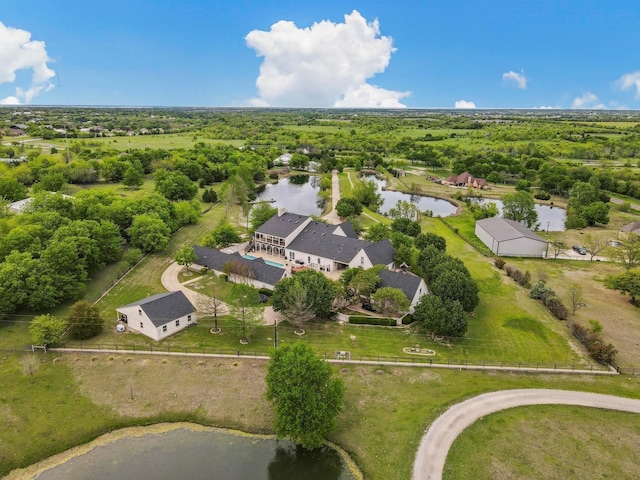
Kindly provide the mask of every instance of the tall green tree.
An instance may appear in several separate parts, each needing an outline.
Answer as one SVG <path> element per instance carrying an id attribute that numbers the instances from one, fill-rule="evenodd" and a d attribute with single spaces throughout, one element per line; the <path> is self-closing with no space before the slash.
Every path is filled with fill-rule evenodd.
<path id="1" fill-rule="evenodd" d="M 405 293 L 401 289 L 390 287 L 382 287 L 375 291 L 371 297 L 374 306 L 381 314 L 394 316 L 408 312 L 411 304 Z"/>
<path id="2" fill-rule="evenodd" d="M 231 295 L 229 299 L 229 313 L 239 324 L 241 332 L 241 341 L 246 343 L 250 341 L 250 336 L 258 325 L 262 323 L 263 317 L 263 310 L 260 305 L 258 291 L 254 288 L 248 285 L 242 284 L 235 284 L 232 288 Z"/>
<path id="3" fill-rule="evenodd" d="M 625 273 L 617 276 L 609 276 L 605 281 L 605 285 L 609 288 L 617 290 L 624 294 L 629 294 L 631 303 L 635 305 L 640 305 L 640 272 L 636 271 L 629 271 Z"/>
<path id="4" fill-rule="evenodd" d="M 127 230 L 130 240 L 131 245 L 142 250 L 143 252 L 148 253 L 164 250 L 168 245 L 171 233 L 170 228 L 165 224 L 161 218 L 153 214 L 141 214 L 134 217 L 131 227 Z"/>
<path id="5" fill-rule="evenodd" d="M 336 209 L 336 213 L 342 218 L 356 217 L 362 213 L 363 208 L 361 203 L 357 199 L 350 197 L 342 197 L 337 203 L 335 207 Z"/>
<path id="6" fill-rule="evenodd" d="M 34 345 L 40 345 L 47 346 L 59 342 L 67 328 L 66 321 L 48 314 L 44 315 L 41 315 L 33 319 L 29 327 L 32 341 Z"/>
<path id="7" fill-rule="evenodd" d="M 474 280 L 469 276 L 459 271 L 447 271 L 438 276 L 430 285 L 433 294 L 438 296 L 445 302 L 459 301 L 465 311 L 472 312 L 479 303 L 478 288 Z"/>
<path id="8" fill-rule="evenodd" d="M 197 260 L 197 256 L 193 247 L 188 245 L 184 245 L 176 252 L 174 256 L 174 260 L 180 265 L 184 266 L 188 270 L 191 265 Z"/>
<path id="9" fill-rule="evenodd" d="M 294 309 L 302 307 L 302 303 L 306 304 L 306 308 L 300 310 L 301 314 L 305 309 L 317 317 L 328 318 L 332 311 L 332 307 L 336 294 L 333 283 L 323 274 L 314 270 L 308 269 L 297 273 L 296 272 L 295 276 L 284 279 L 276 285 L 271 300 L 275 311 L 290 312 L 292 315 Z M 304 297 L 304 302 L 300 302 L 303 295 Z"/>
<path id="10" fill-rule="evenodd" d="M 534 198 L 530 193 L 523 191 L 519 191 L 512 194 L 506 194 L 502 196 L 503 206 L 503 217 L 509 219 L 519 222 L 525 225 L 529 228 L 531 228 L 538 222 L 538 215 L 535 209 L 535 203 Z"/>
<path id="11" fill-rule="evenodd" d="M 130 165 L 126 170 L 123 175 L 122 181 L 125 186 L 135 188 L 142 186 L 144 180 L 144 176 L 142 171 L 134 165 Z"/>
<path id="12" fill-rule="evenodd" d="M 322 446 L 325 438 L 334 428 L 337 415 L 342 408 L 344 400 L 344 386 L 341 379 L 335 377 L 331 366 L 323 361 L 304 343 L 299 342 L 292 345 L 284 345 L 272 351 L 266 378 L 267 387 L 266 398 L 274 403 L 276 416 L 275 431 L 279 437 L 288 438 L 307 449 L 313 449 Z"/>
<path id="13" fill-rule="evenodd" d="M 255 205 L 251 208 L 250 215 L 251 233 L 255 232 L 258 228 L 268 221 L 271 218 L 278 213 L 278 209 L 265 202 L 266 203 L 259 203 Z"/>
<path id="14" fill-rule="evenodd" d="M 104 326 L 104 319 L 101 317 L 99 308 L 95 305 L 83 300 L 76 302 L 71 308 L 67 320 L 71 337 L 78 340 L 85 340 L 94 337 L 100 333 Z"/>
<path id="15" fill-rule="evenodd" d="M 442 300 L 440 297 L 433 295 L 424 295 L 416 307 L 413 315 L 415 319 L 424 330 L 431 334 L 452 337 L 460 337 L 464 335 L 468 326 L 467 315 L 459 301 Z"/>

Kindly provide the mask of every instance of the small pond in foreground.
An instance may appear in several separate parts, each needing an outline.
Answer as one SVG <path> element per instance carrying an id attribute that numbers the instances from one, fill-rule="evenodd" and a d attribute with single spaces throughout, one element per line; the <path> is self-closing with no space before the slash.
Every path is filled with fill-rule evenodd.
<path id="1" fill-rule="evenodd" d="M 457 206 L 446 200 L 424 195 L 413 195 L 401 192 L 389 190 L 382 190 L 387 181 L 379 179 L 373 175 L 364 175 L 362 178 L 363 181 L 373 181 L 376 185 L 379 193 L 384 201 L 379 208 L 379 212 L 383 214 L 388 214 L 391 208 L 395 207 L 399 200 L 403 200 L 415 204 L 421 212 L 431 211 L 433 217 L 445 217 L 455 214 L 457 210 Z"/>
<path id="2" fill-rule="evenodd" d="M 105 480 L 110 479 L 181 480 L 212 479 L 237 480 L 284 480 L 293 479 L 316 480 L 351 480 L 357 478 L 349 469 L 345 460 L 337 451 L 327 447 L 307 452 L 288 441 L 232 433 L 222 430 L 197 426 L 182 426 L 158 432 L 151 426 L 151 432 L 139 434 L 140 429 L 125 429 L 123 435 L 112 441 L 95 441 L 96 446 L 40 473 L 37 478 L 41 480 Z M 137 431 L 130 436 L 127 430 Z"/>
<path id="3" fill-rule="evenodd" d="M 264 189 L 257 196 L 257 200 L 276 200 L 270 205 L 280 208 L 285 208 L 289 211 L 303 215 L 321 215 L 323 208 L 323 202 L 319 195 L 319 181 L 320 177 L 315 175 L 292 175 L 287 178 L 282 178 L 276 183 L 267 184 Z"/>

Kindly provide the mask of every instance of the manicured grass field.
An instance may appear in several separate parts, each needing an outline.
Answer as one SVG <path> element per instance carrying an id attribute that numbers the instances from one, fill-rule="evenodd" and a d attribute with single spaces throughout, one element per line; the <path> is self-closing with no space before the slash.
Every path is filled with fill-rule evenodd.
<path id="1" fill-rule="evenodd" d="M 480 303 L 469 322 L 469 329 L 464 338 L 456 342 L 464 358 L 477 358 L 481 357 L 507 359 L 540 359 L 535 361 L 558 361 L 573 363 L 580 360 L 587 361 L 584 355 L 579 355 L 569 345 L 569 334 L 564 325 L 553 318 L 540 303 L 528 297 L 528 291 L 503 276 L 493 265 L 491 260 L 483 256 L 456 235 L 440 219 L 423 219 L 423 230 L 435 233 L 445 238 L 447 242 L 447 252 L 463 260 L 479 287 Z"/>
<path id="2" fill-rule="evenodd" d="M 548 405 L 513 408 L 484 417 L 473 424 L 454 442 L 445 467 L 444 478 L 450 480 L 463 479 L 476 480 L 501 478 L 582 480 L 588 478 L 637 479 L 640 475 L 640 452 L 634 447 L 640 440 L 640 415 L 630 413 L 609 411 L 590 408 Z"/>

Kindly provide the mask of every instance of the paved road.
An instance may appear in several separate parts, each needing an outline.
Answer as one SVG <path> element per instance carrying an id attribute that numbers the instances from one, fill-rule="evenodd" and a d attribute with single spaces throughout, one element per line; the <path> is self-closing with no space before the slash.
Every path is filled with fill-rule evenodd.
<path id="1" fill-rule="evenodd" d="M 340 195 L 339 176 L 337 170 L 333 170 L 332 175 L 332 194 L 331 198 L 332 204 L 332 210 L 322 218 L 331 224 L 338 224 L 342 223 L 342 221 L 335 210 L 337 202 L 340 200 L 341 196 Z"/>
<path id="2" fill-rule="evenodd" d="M 202 294 L 190 289 L 186 285 L 190 282 L 180 283 L 177 276 L 183 267 L 175 262 L 172 262 L 170 266 L 163 272 L 161 279 L 162 284 L 167 291 L 182 291 L 193 304 L 197 308 L 198 312 L 208 315 L 213 315 L 213 310 L 210 303 L 210 298 L 206 295 Z M 279 322 L 285 318 L 279 312 L 275 312 L 272 306 L 268 306 L 264 308 L 263 317 L 264 324 L 272 325 L 277 321 Z M 218 315 L 226 315 L 228 312 L 228 307 L 225 303 L 218 307 Z"/>
<path id="3" fill-rule="evenodd" d="M 640 413 L 640 400 L 593 393 L 543 389 L 522 389 L 501 391 L 480 395 L 453 406 L 437 419 L 430 427 L 422 439 L 415 459 L 412 478 L 416 480 L 441 480 L 446 457 L 453 442 L 463 430 L 483 416 L 509 408 L 528 405 L 549 404 L 575 405 L 631 412 Z"/>
<path id="4" fill-rule="evenodd" d="M 209 315 L 213 313 L 210 303 L 210 298 L 206 295 L 197 292 L 187 287 L 178 280 L 178 274 L 184 268 L 175 262 L 172 262 L 169 266 L 163 273 L 161 277 L 161 282 L 165 289 L 169 291 L 182 291 L 185 295 L 193 304 L 199 312 Z M 226 314 L 228 310 L 226 305 L 218 306 L 218 314 L 222 315 Z"/>

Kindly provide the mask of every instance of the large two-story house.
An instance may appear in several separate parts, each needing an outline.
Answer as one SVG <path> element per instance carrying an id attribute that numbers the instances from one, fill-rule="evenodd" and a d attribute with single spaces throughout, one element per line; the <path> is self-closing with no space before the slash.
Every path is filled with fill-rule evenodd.
<path id="1" fill-rule="evenodd" d="M 315 221 L 311 217 L 287 212 L 281 209 L 277 214 L 256 230 L 253 240 L 252 250 L 279 256 L 293 264 L 312 268 L 320 271 L 331 272 L 360 266 L 366 269 L 379 264 L 392 268 L 395 251 L 391 243 L 388 239 L 377 242 L 371 242 L 359 239 L 351 224 L 347 222 L 337 225 L 333 225 Z"/>

